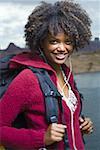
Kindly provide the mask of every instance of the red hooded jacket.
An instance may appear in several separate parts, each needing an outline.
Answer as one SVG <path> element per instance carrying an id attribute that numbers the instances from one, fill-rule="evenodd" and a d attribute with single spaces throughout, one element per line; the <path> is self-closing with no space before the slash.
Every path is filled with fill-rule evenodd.
<path id="1" fill-rule="evenodd" d="M 1 144 L 14 150 L 39 150 L 39 148 L 47 148 L 44 143 L 44 135 L 46 131 L 48 126 L 47 122 L 45 118 L 45 110 L 44 97 L 39 84 L 38 80 L 36 76 L 32 71 L 28 69 L 25 69 L 22 71 L 17 75 L 9 86 L 6 92 L 3 96 L 1 101 L 0 102 L 0 144 Z M 73 78 L 73 75 L 71 74 L 69 81 L 72 90 L 77 98 L 78 102 L 78 105 L 72 117 L 71 112 L 64 100 L 63 99 L 62 103 L 64 110 L 64 116 L 66 121 L 69 144 L 71 150 L 84 150 L 84 146 L 82 137 L 79 125 L 79 118 L 81 107 L 80 97 L 78 92 L 75 86 Z M 47 70 L 52 80 L 57 87 L 57 79 L 55 71 L 46 63 L 38 56 L 34 56 L 34 58 L 30 53 L 26 53 L 24 54 L 19 54 L 12 59 L 10 65 L 10 67 L 15 68 L 22 66 L 22 65 L 27 66 L 33 66 L 37 68 L 43 68 Z M 28 125 L 28 129 L 23 128 L 19 129 L 15 128 L 11 126 L 12 123 L 20 112 L 24 112 L 26 120 Z M 48 149 L 56 149 L 56 144 L 58 145 L 58 150 L 64 150 L 64 144 L 62 140 L 61 142 L 55 144 L 55 143 L 50 146 L 48 146 Z M 62 65 L 63 68 L 67 77 L 68 77 L 69 72 L 69 68 L 65 65 Z M 59 114 L 59 123 L 61 123 L 61 117 L 60 119 L 61 114 Z"/>

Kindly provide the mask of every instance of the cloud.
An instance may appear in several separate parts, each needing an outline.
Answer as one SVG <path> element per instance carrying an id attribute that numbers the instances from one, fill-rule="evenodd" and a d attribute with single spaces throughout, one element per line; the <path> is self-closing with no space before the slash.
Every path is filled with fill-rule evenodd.
<path id="1" fill-rule="evenodd" d="M 88 13 L 90 18 L 91 18 L 92 22 L 91 31 L 92 29 L 93 38 L 96 37 L 100 37 L 100 1 L 98 0 L 86 0 L 88 1 L 81 0 L 77 0 L 77 3 L 78 1 L 81 5 L 87 12 Z"/>
<path id="2" fill-rule="evenodd" d="M 6 48 L 10 42 L 13 42 L 19 45 L 23 46 L 25 44 L 24 41 L 23 37 L 24 35 L 24 26 L 27 20 L 27 18 L 30 13 L 34 7 L 29 5 L 25 6 L 27 5 L 16 4 L 16 5 L 12 3 L 1 3 L 0 7 L 0 11 L 3 13 L 0 13 L 0 39 L 1 43 L 0 47 L 2 48 Z"/>
<path id="3" fill-rule="evenodd" d="M 24 25 L 26 24 L 27 20 L 27 18 L 32 11 L 35 6 L 36 5 L 42 0 L 12 0 L 14 1 L 8 0 L 1 0 L 0 3 L 0 48 L 6 48 L 10 42 L 13 42 L 19 46 L 23 47 L 25 46 L 24 37 Z M 92 29 L 93 39 L 96 35 L 97 36 L 99 37 L 100 27 L 100 14 L 99 16 L 100 9 L 100 1 L 98 0 L 86 0 L 88 1 L 81 0 L 77 0 L 77 2 L 81 4 L 83 8 L 87 11 L 89 15 L 92 20 Z M 46 2 L 51 2 L 50 0 L 46 0 Z M 52 0 L 52 2 L 55 2 L 57 0 Z"/>

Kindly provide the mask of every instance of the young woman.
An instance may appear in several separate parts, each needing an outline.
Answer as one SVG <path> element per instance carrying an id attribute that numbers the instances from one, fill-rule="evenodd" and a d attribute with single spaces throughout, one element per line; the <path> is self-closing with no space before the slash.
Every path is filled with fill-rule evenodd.
<path id="1" fill-rule="evenodd" d="M 15 150 L 37 150 L 42 148 L 56 150 L 64 150 L 64 142 L 63 138 L 66 130 L 68 138 L 68 144 L 69 149 L 74 150 L 84 150 L 83 134 L 85 133 L 90 134 L 93 130 L 93 124 L 89 118 L 85 118 L 83 119 L 80 115 L 81 107 L 81 99 L 74 82 L 73 76 L 71 70 L 65 64 L 66 60 L 69 58 L 73 51 L 85 46 L 89 41 L 91 37 L 91 33 L 90 29 L 91 21 L 88 16 L 86 12 L 77 4 L 69 0 L 64 1 L 59 1 L 53 4 L 43 2 L 33 10 L 28 19 L 28 21 L 25 27 L 25 33 L 26 43 L 29 47 L 31 51 L 30 53 L 20 54 L 16 56 L 11 60 L 10 67 L 17 68 L 21 66 L 32 66 L 38 68 L 43 68 L 47 71 L 58 90 L 62 96 L 62 104 L 64 112 L 64 117 L 65 123 L 63 124 L 61 120 L 61 113 L 59 109 L 59 114 L 58 123 L 53 123 L 49 125 L 48 124 L 45 118 L 45 110 L 44 97 L 39 84 L 38 80 L 36 76 L 31 70 L 26 68 L 17 75 L 9 86 L 0 103 L 0 131 L 1 145 L 8 148 Z M 27 123 L 28 128 L 23 128 L 19 129 L 12 127 L 12 123 L 21 111 L 25 116 Z"/>

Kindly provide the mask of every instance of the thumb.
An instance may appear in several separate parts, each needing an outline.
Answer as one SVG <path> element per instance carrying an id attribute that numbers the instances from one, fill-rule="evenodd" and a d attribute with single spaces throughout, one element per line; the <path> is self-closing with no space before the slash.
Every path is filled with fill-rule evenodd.
<path id="1" fill-rule="evenodd" d="M 84 119 L 81 117 L 79 117 L 79 121 L 82 122 L 84 122 Z"/>

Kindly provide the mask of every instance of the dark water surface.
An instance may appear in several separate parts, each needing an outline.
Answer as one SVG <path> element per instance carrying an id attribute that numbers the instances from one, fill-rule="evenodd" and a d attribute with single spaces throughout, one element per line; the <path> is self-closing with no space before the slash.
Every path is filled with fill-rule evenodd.
<path id="1" fill-rule="evenodd" d="M 75 76 L 75 79 L 77 83 L 77 85 L 79 89 L 83 94 L 85 99 L 83 102 L 83 113 L 86 115 L 84 116 L 89 116 L 92 120 L 94 124 L 94 132 L 88 136 L 89 135 L 85 135 L 85 137 L 84 135 L 85 141 L 86 150 L 100 150 L 100 72 L 96 72 L 94 73 L 89 73 L 79 74 Z"/>

